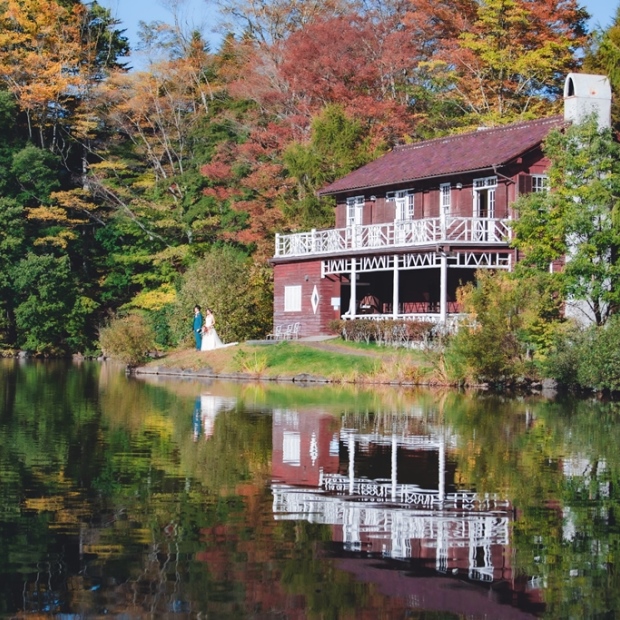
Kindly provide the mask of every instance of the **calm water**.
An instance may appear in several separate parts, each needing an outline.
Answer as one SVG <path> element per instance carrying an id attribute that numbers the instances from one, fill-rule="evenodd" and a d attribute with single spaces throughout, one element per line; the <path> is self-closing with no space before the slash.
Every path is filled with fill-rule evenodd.
<path id="1" fill-rule="evenodd" d="M 620 528 L 619 524 L 620 406 L 610 403 L 511 399 L 434 392 L 279 386 L 127 378 L 118 366 L 0 361 L 0 613 L 2 617 L 51 616 L 66 618 L 124 617 L 328 619 L 379 618 L 620 618 Z"/>

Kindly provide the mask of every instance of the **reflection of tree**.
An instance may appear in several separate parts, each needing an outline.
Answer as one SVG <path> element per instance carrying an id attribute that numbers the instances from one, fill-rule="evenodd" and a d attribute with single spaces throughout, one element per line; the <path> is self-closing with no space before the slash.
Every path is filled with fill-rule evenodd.
<path id="1" fill-rule="evenodd" d="M 330 527 L 301 521 L 275 521 L 272 516 L 271 472 L 272 406 L 294 406 L 297 400 L 378 433 L 395 431 L 420 434 L 445 430 L 456 441 L 447 448 L 457 468 L 457 483 L 474 491 L 506 494 L 515 508 L 511 564 L 523 578 L 539 578 L 549 617 L 579 617 L 586 600 L 593 617 L 620 611 L 620 586 L 614 566 L 620 559 L 618 476 L 620 471 L 618 404 L 558 402 L 445 393 L 396 395 L 383 399 L 359 390 L 309 390 L 240 386 L 228 406 L 218 410 L 210 440 L 193 442 L 192 413 L 199 390 L 171 389 L 127 379 L 122 371 L 85 365 L 81 372 L 71 372 L 65 364 L 9 364 L 2 365 L 0 446 L 2 516 L 1 557 L 20 558 L 20 572 L 8 562 L 0 572 L 0 598 L 16 609 L 25 605 L 11 596 L 25 591 L 32 600 L 30 611 L 41 611 L 46 600 L 67 609 L 106 609 L 109 614 L 155 614 L 207 612 L 216 617 L 266 616 L 272 609 L 285 610 L 291 600 L 309 617 L 355 617 L 363 608 L 370 617 L 402 617 L 402 602 L 392 600 L 338 568 L 339 546 L 333 545 Z"/>
<path id="2" fill-rule="evenodd" d="M 454 426 L 460 438 L 458 466 L 461 477 L 478 490 L 509 490 L 516 513 L 513 534 L 516 565 L 519 573 L 533 579 L 533 586 L 542 588 L 548 618 L 581 617 L 586 604 L 591 618 L 620 611 L 620 586 L 618 574 L 613 568 L 620 560 L 620 531 L 616 523 L 620 512 L 620 461 L 617 447 L 620 443 L 620 427 L 617 423 L 620 406 L 616 403 L 503 399 L 496 397 L 482 397 L 474 399 L 458 398 L 445 410 L 448 423 Z"/>

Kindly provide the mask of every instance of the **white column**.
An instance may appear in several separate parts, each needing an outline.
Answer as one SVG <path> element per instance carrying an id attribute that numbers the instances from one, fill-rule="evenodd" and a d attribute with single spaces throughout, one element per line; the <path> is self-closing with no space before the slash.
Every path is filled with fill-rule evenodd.
<path id="1" fill-rule="evenodd" d="M 445 323 L 447 318 L 447 273 L 448 269 L 447 256 L 445 252 L 442 251 L 440 261 L 440 319 L 441 323 Z"/>
<path id="2" fill-rule="evenodd" d="M 439 444 L 439 468 L 438 493 L 441 504 L 443 504 L 445 497 L 445 439 L 446 438 L 442 437 Z"/>
<path id="3" fill-rule="evenodd" d="M 399 297 L 399 277 L 398 260 L 398 256 L 394 254 L 393 259 L 394 263 L 393 268 L 393 303 L 392 301 L 393 309 L 392 314 L 394 319 L 397 319 L 398 315 Z"/>
<path id="4" fill-rule="evenodd" d="M 355 317 L 356 311 L 356 296 L 357 298 L 356 287 L 357 276 L 356 271 L 356 258 L 351 258 L 350 285 L 350 301 L 348 314 L 349 314 L 351 318 Z"/>
<path id="5" fill-rule="evenodd" d="M 348 469 L 349 477 L 349 492 L 352 496 L 354 492 L 354 485 L 355 475 L 354 468 L 355 446 L 355 438 L 354 433 L 350 433 L 349 436 L 348 447 L 349 465 Z"/>
<path id="6" fill-rule="evenodd" d="M 397 495 L 396 491 L 397 485 L 397 437 L 395 433 L 392 434 L 391 469 L 391 498 L 395 503 Z"/>

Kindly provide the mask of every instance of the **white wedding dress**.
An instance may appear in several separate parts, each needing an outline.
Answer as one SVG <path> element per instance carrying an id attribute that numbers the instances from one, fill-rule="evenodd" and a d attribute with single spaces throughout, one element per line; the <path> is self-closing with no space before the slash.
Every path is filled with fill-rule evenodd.
<path id="1" fill-rule="evenodd" d="M 237 342 L 224 344 L 219 337 L 214 326 L 215 321 L 212 315 L 207 315 L 203 331 L 201 351 L 208 351 L 224 347 L 232 346 L 238 344 Z"/>
<path id="2" fill-rule="evenodd" d="M 224 346 L 216 331 L 215 327 L 212 326 L 203 334 L 201 347 L 201 351 L 207 351 L 216 349 Z"/>

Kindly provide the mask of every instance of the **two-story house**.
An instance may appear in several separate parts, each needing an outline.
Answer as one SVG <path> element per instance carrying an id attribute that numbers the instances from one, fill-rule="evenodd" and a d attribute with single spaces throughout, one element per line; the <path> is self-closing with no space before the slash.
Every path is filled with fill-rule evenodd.
<path id="1" fill-rule="evenodd" d="M 275 253 L 271 261 L 274 268 L 274 326 L 300 322 L 303 337 L 328 333 L 331 319 L 362 317 L 404 319 L 448 323 L 459 315 L 456 291 L 460 285 L 474 280 L 477 269 L 511 270 L 519 257 L 511 245 L 511 220 L 517 215 L 511 206 L 520 194 L 549 189 L 546 174 L 549 164 L 541 148 L 547 133 L 595 112 L 602 126 L 610 126 L 611 90 L 607 77 L 587 74 L 568 74 L 564 88 L 564 114 L 400 146 L 322 189 L 320 195 L 336 197 L 336 228 L 277 235 Z"/>

